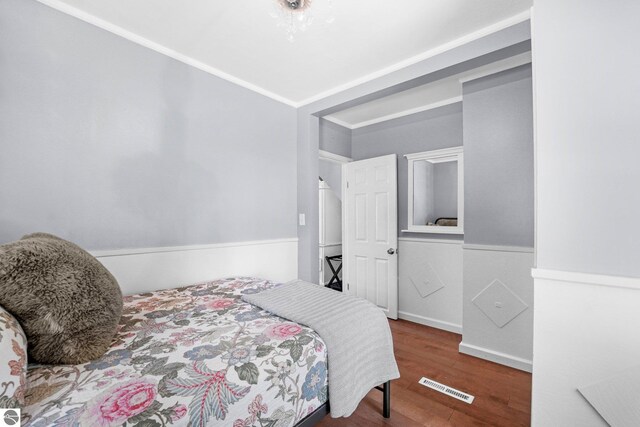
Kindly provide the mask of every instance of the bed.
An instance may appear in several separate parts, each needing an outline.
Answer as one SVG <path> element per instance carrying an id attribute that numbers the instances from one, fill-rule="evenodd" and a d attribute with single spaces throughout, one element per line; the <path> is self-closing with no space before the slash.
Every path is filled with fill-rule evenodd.
<path id="1" fill-rule="evenodd" d="M 279 285 L 264 280 L 242 277 L 213 281 L 176 289 L 159 291 L 125 297 L 124 309 L 117 334 L 109 351 L 101 358 L 85 364 L 73 366 L 29 365 L 22 421 L 25 426 L 105 426 L 122 425 L 143 427 L 216 425 L 238 427 L 262 426 L 285 427 L 303 423 L 325 414 L 328 398 L 326 345 L 312 329 L 275 316 L 241 300 L 242 295 L 261 292 Z"/>

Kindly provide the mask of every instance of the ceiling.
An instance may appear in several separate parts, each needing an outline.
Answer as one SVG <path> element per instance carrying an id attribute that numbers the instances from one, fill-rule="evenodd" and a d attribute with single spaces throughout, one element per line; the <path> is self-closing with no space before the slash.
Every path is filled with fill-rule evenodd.
<path id="1" fill-rule="evenodd" d="M 526 64 L 531 62 L 531 51 L 521 54 L 433 82 L 349 108 L 332 114 L 323 118 L 351 129 L 355 129 L 399 117 L 423 111 L 462 100 L 462 86 L 463 82 Z"/>
<path id="2" fill-rule="evenodd" d="M 293 105 L 298 106 L 415 61 L 444 45 L 492 26 L 497 29 L 526 19 L 533 0 L 395 0 L 391 2 L 379 0 L 312 0 L 311 10 L 316 20 L 306 31 L 297 34 L 294 42 L 288 42 L 284 29 L 277 26 L 277 19 L 271 16 L 275 0 L 256 0 L 241 2 L 213 0 L 38 0 L 47 4 L 227 79 Z"/>

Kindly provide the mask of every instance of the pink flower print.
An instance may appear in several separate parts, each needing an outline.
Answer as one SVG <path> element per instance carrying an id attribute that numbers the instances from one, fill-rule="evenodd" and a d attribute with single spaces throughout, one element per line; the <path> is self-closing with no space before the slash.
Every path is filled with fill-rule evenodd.
<path id="1" fill-rule="evenodd" d="M 184 417 L 187 413 L 187 407 L 184 405 L 180 405 L 176 408 L 175 408 L 170 417 L 172 422 L 175 422 Z"/>
<path id="2" fill-rule="evenodd" d="M 262 413 L 266 413 L 268 410 L 268 406 L 262 402 L 262 398 L 261 394 L 258 394 L 253 401 L 249 404 L 248 409 L 254 423 L 258 415 Z"/>
<path id="3" fill-rule="evenodd" d="M 293 323 L 281 323 L 268 327 L 265 331 L 265 335 L 271 338 L 279 339 L 283 340 L 294 336 L 300 333 L 302 330 L 301 326 Z"/>
<path id="4" fill-rule="evenodd" d="M 212 300 L 206 303 L 206 305 L 209 309 L 216 310 L 223 310 L 235 304 L 236 301 L 234 299 L 226 298 L 220 298 Z"/>
<path id="5" fill-rule="evenodd" d="M 122 384 L 118 384 L 107 390 L 98 397 L 89 403 L 88 407 L 81 417 L 81 425 L 105 426 L 118 425 L 122 424 L 128 419 L 143 412 L 152 404 L 156 397 L 157 393 L 156 385 L 145 379 L 136 379 Z"/>

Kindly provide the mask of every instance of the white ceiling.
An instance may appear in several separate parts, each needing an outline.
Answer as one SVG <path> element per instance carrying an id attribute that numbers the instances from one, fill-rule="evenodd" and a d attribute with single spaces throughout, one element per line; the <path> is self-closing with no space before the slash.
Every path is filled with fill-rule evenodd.
<path id="1" fill-rule="evenodd" d="M 490 26 L 501 27 L 526 19 L 532 0 L 431 0 L 427 1 L 405 0 L 313 0 L 311 8 L 316 20 L 306 32 L 297 34 L 295 42 L 290 42 L 271 14 L 275 0 L 230 1 L 212 0 L 38 0 L 40 1 L 203 69 L 293 105 L 299 105 L 389 70 L 447 44 Z M 325 22 L 330 15 L 335 19 L 330 25 Z"/>
<path id="2" fill-rule="evenodd" d="M 333 113 L 323 118 L 351 129 L 355 129 L 376 123 L 411 114 L 448 104 L 461 101 L 462 97 L 462 86 L 463 82 L 519 66 L 531 62 L 531 51 L 521 54 L 436 81 L 347 109 Z"/>

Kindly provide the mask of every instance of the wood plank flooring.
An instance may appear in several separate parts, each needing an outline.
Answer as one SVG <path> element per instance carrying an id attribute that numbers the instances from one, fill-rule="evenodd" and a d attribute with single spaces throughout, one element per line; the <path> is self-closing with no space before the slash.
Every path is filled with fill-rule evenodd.
<path id="1" fill-rule="evenodd" d="M 459 353 L 458 346 L 461 340 L 460 335 L 401 320 L 390 321 L 394 342 L 396 359 L 401 373 L 401 378 L 392 382 L 391 395 L 392 418 L 384 419 L 381 414 L 382 392 L 373 389 L 360 404 L 355 413 L 349 418 L 334 419 L 327 415 L 318 426 L 396 426 L 401 427 L 424 426 L 482 426 L 513 427 L 530 425 L 531 397 L 531 374 Z M 475 396 L 473 404 L 465 403 L 418 384 L 422 375 Z"/>

